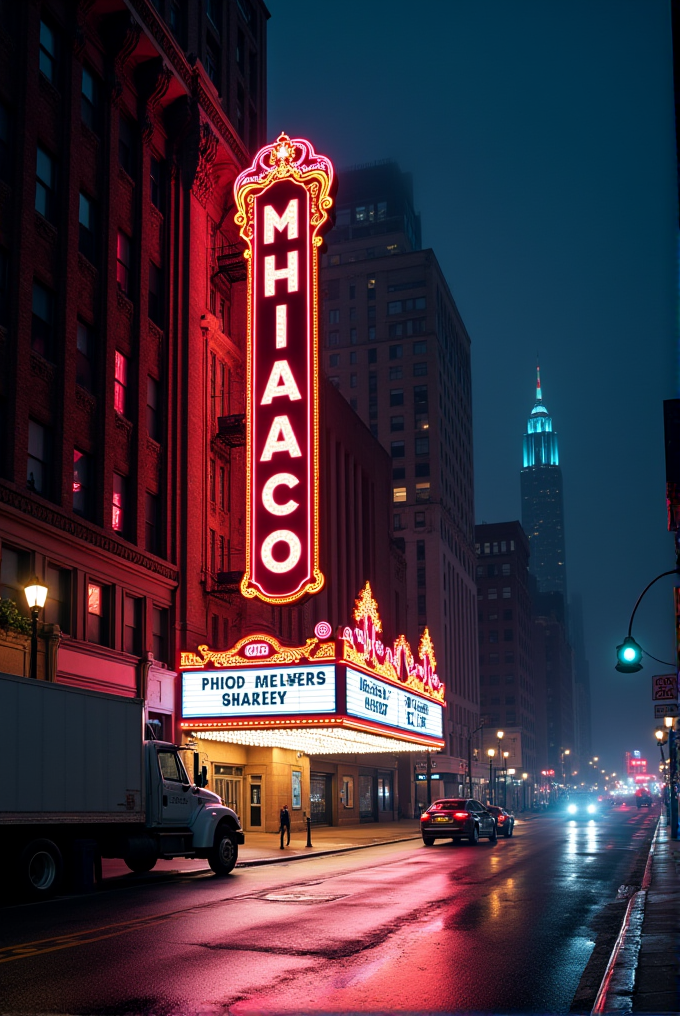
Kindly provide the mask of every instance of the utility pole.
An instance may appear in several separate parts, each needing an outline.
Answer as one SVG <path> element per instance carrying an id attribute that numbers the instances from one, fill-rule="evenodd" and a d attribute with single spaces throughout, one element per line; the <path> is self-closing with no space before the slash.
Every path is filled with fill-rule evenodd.
<path id="1" fill-rule="evenodd" d="M 468 733 L 468 797 L 472 798 L 472 740 L 473 736 L 485 727 L 485 717 L 478 726 L 478 727 Z"/>

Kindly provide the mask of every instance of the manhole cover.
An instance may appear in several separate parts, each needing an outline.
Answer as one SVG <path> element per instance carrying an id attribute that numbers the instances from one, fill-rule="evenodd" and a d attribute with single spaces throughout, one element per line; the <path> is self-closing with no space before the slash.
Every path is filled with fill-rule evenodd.
<path id="1" fill-rule="evenodd" d="M 345 897 L 348 894 L 334 894 L 312 895 L 299 892 L 272 892 L 264 894 L 260 897 L 265 900 L 275 902 L 281 902 L 309 904 L 327 902 L 331 902 Z"/>

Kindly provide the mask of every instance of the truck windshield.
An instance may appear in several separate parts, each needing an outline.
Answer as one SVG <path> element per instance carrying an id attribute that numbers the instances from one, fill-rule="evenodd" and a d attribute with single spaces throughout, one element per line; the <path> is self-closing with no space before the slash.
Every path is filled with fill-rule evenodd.
<path id="1" fill-rule="evenodd" d="M 181 761 L 175 752 L 169 751 L 157 751 L 160 769 L 163 779 L 183 783 L 189 783 L 187 775 Z"/>

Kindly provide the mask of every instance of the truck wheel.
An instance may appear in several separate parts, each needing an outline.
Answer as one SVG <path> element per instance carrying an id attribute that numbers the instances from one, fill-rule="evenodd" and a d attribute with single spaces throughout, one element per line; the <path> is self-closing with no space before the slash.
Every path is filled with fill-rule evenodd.
<path id="1" fill-rule="evenodd" d="M 210 867 L 217 876 L 227 876 L 233 869 L 238 859 L 238 845 L 226 826 L 216 830 L 214 845 L 207 858 Z"/>
<path id="2" fill-rule="evenodd" d="M 146 873 L 152 870 L 155 866 L 157 861 L 157 857 L 145 857 L 123 858 L 124 862 L 129 869 L 136 873 Z"/>
<path id="3" fill-rule="evenodd" d="M 19 875 L 21 886 L 24 892 L 34 899 L 46 899 L 55 893 L 61 882 L 63 874 L 63 860 L 60 850 L 54 842 L 47 839 L 37 839 L 29 843 L 23 850 L 20 860 Z"/>

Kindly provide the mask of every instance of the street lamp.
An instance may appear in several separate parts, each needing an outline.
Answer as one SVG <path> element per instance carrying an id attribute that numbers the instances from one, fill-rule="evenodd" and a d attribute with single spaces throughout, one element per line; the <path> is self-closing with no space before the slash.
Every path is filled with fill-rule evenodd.
<path id="1" fill-rule="evenodd" d="M 493 786 L 492 782 L 493 774 L 492 765 L 493 767 L 493 759 L 496 754 L 496 750 L 492 748 L 487 749 L 487 754 L 489 758 L 489 789 L 490 803 L 494 804 Z"/>
<path id="2" fill-rule="evenodd" d="M 566 781 L 565 774 L 565 769 L 564 760 L 566 756 L 570 755 L 570 749 L 561 749 L 561 763 L 562 775 L 563 785 Z"/>
<path id="3" fill-rule="evenodd" d="M 31 610 L 32 629 L 31 636 L 30 677 L 37 680 L 38 623 L 38 616 L 39 612 L 44 606 L 48 591 L 48 587 L 42 584 L 36 575 L 24 589 L 29 609 Z"/>

